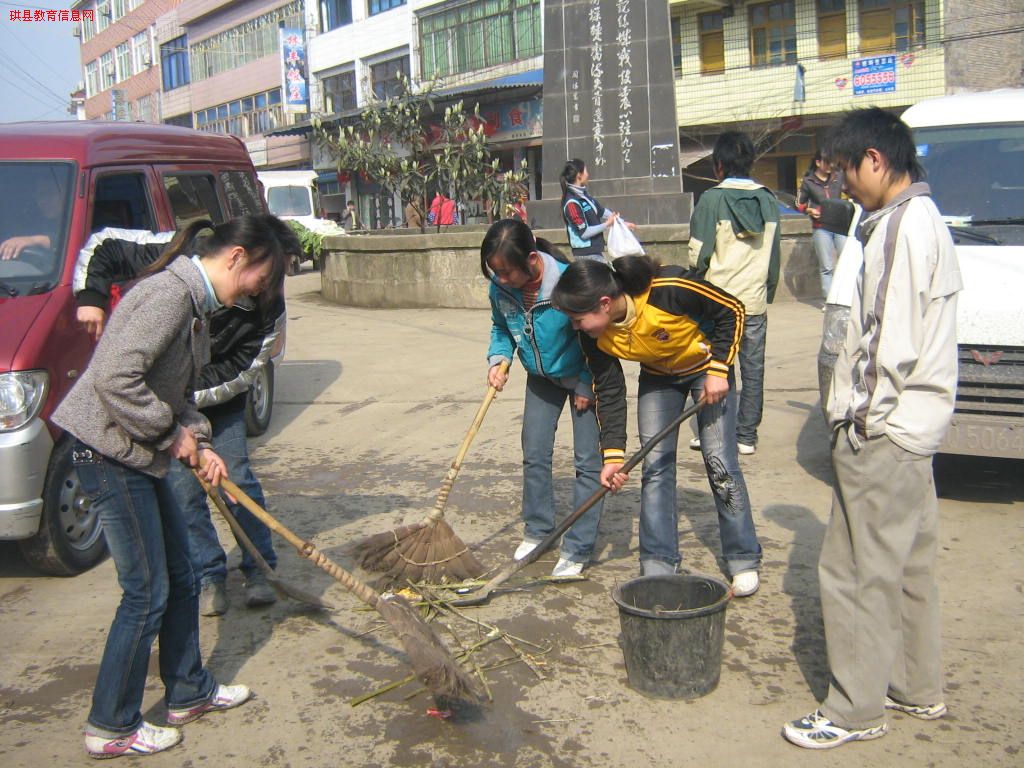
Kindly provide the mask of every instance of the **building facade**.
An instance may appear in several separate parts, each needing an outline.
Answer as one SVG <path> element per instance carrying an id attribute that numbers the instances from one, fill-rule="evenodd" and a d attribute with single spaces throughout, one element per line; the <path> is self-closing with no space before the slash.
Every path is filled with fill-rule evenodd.
<path id="1" fill-rule="evenodd" d="M 86 119 L 113 119 L 158 122 L 160 113 L 160 71 L 155 55 L 155 19 L 177 4 L 178 0 L 87 0 L 72 4 L 72 9 L 80 11 L 82 19 L 74 32 L 81 42 L 80 46 L 84 88 L 84 101 L 79 114 Z"/>
<path id="2" fill-rule="evenodd" d="M 404 78 L 418 88 L 429 87 L 441 105 L 462 99 L 468 110 L 478 103 L 488 141 L 503 168 L 519 168 L 524 160 L 538 175 L 530 191 L 539 192 L 540 148 L 542 139 L 541 74 L 543 45 L 540 0 L 320 0 L 315 12 L 316 35 L 311 38 L 309 49 L 312 111 L 322 114 L 327 123 L 343 121 L 374 101 L 396 95 Z M 371 181 L 357 177 L 339 179 L 331 157 L 313 149 L 313 163 L 318 172 L 321 197 L 328 212 L 339 211 L 347 199 L 357 200 L 362 220 L 372 227 L 399 226 L 402 218 L 400 200 L 380 205 L 379 188 Z"/>
<path id="3" fill-rule="evenodd" d="M 306 49 L 308 28 L 304 0 L 247 0 L 243 2 L 225 2 L 221 0 L 185 0 L 158 20 L 156 33 L 160 62 L 163 99 L 162 122 L 192 127 L 202 131 L 236 135 L 246 143 L 257 169 L 310 167 L 310 144 L 293 137 L 267 137 L 268 133 L 308 116 L 308 102 L 290 107 L 280 29 L 301 31 L 301 49 Z M 308 69 L 298 73 L 302 81 L 308 78 Z"/>
<path id="4" fill-rule="evenodd" d="M 828 0 L 672 0 L 671 7 L 677 105 L 688 189 L 699 191 L 712 183 L 708 156 L 717 134 L 728 128 L 750 132 L 766 153 L 754 168 L 757 179 L 778 190 L 793 192 L 826 130 L 847 110 L 863 106 L 877 106 L 900 111 L 923 99 L 964 90 L 980 90 L 1023 85 L 1024 7 L 1016 0 Z"/>

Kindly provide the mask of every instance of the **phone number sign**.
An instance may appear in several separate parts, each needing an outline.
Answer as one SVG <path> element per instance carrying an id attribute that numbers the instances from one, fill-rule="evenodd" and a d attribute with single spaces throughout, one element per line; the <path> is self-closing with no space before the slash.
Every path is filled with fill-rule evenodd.
<path id="1" fill-rule="evenodd" d="M 891 55 L 853 60 L 852 66 L 853 95 L 858 96 L 892 92 L 896 91 L 896 57 Z"/>

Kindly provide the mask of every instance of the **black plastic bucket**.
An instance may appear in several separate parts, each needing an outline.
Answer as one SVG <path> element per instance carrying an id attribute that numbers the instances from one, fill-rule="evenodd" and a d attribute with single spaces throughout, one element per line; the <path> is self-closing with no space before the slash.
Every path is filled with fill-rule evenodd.
<path id="1" fill-rule="evenodd" d="M 622 633 L 620 643 L 623 650 L 629 685 L 642 694 L 656 698 L 689 699 L 700 697 L 714 690 L 720 678 L 726 607 L 732 595 L 729 586 L 719 579 L 689 574 L 678 574 L 641 577 L 616 586 L 611 595 L 618 606 Z"/>

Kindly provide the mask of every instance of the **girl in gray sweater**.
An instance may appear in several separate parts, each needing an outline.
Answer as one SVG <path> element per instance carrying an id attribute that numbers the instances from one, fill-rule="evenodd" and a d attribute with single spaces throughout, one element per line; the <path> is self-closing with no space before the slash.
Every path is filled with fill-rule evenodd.
<path id="1" fill-rule="evenodd" d="M 283 243 L 292 237 L 290 228 L 271 215 L 246 216 L 214 227 L 209 221 L 196 221 L 172 240 L 163 256 L 147 271 L 151 274 L 128 292 L 116 308 L 85 373 L 54 413 L 53 421 L 77 438 L 73 458 L 82 488 L 98 510 L 123 593 L 107 639 L 94 691 L 85 740 L 87 754 L 97 757 L 156 753 L 180 742 L 181 730 L 153 725 L 142 719 L 141 708 L 151 646 L 160 635 L 160 674 L 165 687 L 169 726 L 180 726 L 208 712 L 232 708 L 246 701 L 252 693 L 245 685 L 218 685 L 202 662 L 199 646 L 197 580 L 190 564 L 187 525 L 166 477 L 170 462 L 175 459 L 197 468 L 215 486 L 226 473 L 223 461 L 209 447 L 210 425 L 196 408 L 192 395 L 197 374 L 209 358 L 208 314 L 221 306 L 231 306 L 239 297 L 265 295 L 280 289 L 286 261 Z M 201 229 L 212 229 L 191 258 L 180 254 Z"/>

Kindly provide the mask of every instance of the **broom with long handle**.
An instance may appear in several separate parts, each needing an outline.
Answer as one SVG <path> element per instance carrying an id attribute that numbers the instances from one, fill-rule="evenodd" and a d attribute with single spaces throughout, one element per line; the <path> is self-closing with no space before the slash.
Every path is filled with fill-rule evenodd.
<path id="1" fill-rule="evenodd" d="M 249 552 L 257 566 L 278 594 L 321 609 L 334 610 L 334 606 L 319 597 L 291 584 L 280 578 L 267 562 L 242 528 L 237 519 L 227 506 L 217 491 L 195 469 L 193 471 L 198 481 L 219 512 L 224 517 L 240 545 Z"/>
<path id="2" fill-rule="evenodd" d="M 605 487 L 601 487 L 563 521 L 528 554 L 519 560 L 514 560 L 483 585 L 477 588 L 467 588 L 459 590 L 459 594 L 472 593 L 472 596 L 451 601 L 452 606 L 470 606 L 483 604 L 488 601 L 493 591 L 516 573 L 539 558 L 545 552 L 587 511 L 610 490 Z M 622 466 L 620 472 L 627 473 L 640 463 L 653 447 L 674 431 L 687 419 L 699 410 L 704 404 L 703 396 L 697 403 L 685 409 L 662 430 L 655 435 Z"/>
<path id="3" fill-rule="evenodd" d="M 311 542 L 301 539 L 250 498 L 231 479 L 221 478 L 221 486 L 270 529 L 284 538 L 301 554 L 330 575 L 358 598 L 377 611 L 398 636 L 418 678 L 435 696 L 456 699 L 477 699 L 478 695 L 473 682 L 450 653 L 436 633 L 402 597 L 390 593 L 380 594 L 332 561 Z"/>
<path id="4" fill-rule="evenodd" d="M 432 510 L 422 521 L 382 533 L 369 536 L 353 545 L 350 551 L 365 570 L 385 573 L 390 579 L 401 583 L 425 580 L 429 582 L 460 581 L 479 577 L 486 570 L 445 520 L 444 513 L 451 490 L 470 446 L 497 391 L 495 387 L 490 386 L 458 451 L 443 481 Z M 500 373 L 506 373 L 511 365 L 504 360 L 500 365 Z"/>

